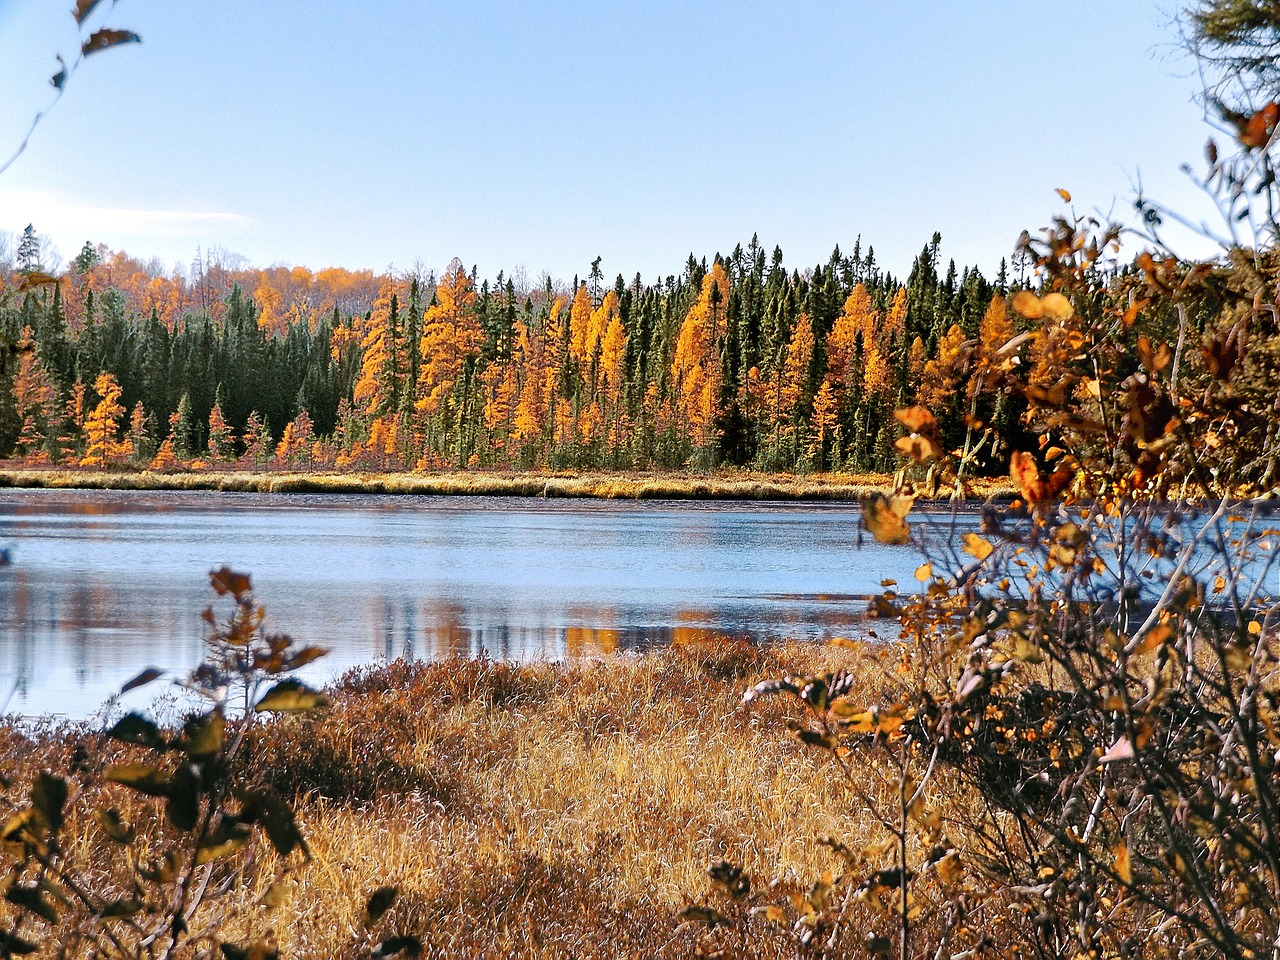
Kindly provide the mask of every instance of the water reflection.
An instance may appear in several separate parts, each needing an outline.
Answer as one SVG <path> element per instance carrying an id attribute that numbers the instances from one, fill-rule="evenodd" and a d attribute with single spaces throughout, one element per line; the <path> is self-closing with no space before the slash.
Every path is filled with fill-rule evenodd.
<path id="1" fill-rule="evenodd" d="M 856 543 L 856 506 L 699 504 L 362 497 L 7 491 L 0 495 L 0 542 L 14 542 L 14 565 L 0 569 L 0 689 L 18 682 L 11 711 L 86 716 L 140 669 L 152 665 L 180 674 L 202 657 L 203 627 L 198 614 L 211 602 L 207 572 L 225 563 L 251 573 L 271 629 L 332 648 L 330 655 L 307 668 L 311 679 L 321 682 L 350 667 L 380 658 L 481 656 L 525 660 L 588 656 L 695 641 L 720 633 L 760 641 L 789 637 L 813 639 L 850 634 L 884 576 L 907 582 L 918 561 L 913 551 Z"/>

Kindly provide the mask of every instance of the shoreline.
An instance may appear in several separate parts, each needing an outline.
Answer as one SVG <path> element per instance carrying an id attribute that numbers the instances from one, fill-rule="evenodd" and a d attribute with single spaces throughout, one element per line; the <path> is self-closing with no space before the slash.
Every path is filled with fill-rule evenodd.
<path id="1" fill-rule="evenodd" d="M 558 498 L 777 501 L 852 501 L 873 492 L 886 490 L 893 484 L 891 475 L 841 474 L 769 474 L 749 472 L 712 474 L 583 471 L 526 472 L 453 471 L 436 473 L 188 471 L 178 472 L 72 470 L 0 467 L 0 489 L 51 489 L 283 493 L 384 494 L 408 496 L 498 496 Z M 972 483 L 975 500 L 1014 495 L 1011 484 L 1004 478 L 981 478 Z"/>

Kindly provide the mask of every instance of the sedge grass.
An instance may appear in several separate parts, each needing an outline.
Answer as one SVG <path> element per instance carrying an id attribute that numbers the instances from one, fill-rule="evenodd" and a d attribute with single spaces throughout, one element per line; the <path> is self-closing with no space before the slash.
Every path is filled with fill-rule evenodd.
<path id="1" fill-rule="evenodd" d="M 548 497 L 622 499 L 712 499 L 760 501 L 851 500 L 893 485 L 889 475 L 833 473 L 825 474 L 768 474 L 731 470 L 714 474 L 660 473 L 455 471 L 451 472 L 256 472 L 233 470 L 200 470 L 164 472 L 41 468 L 0 469 L 0 488 L 27 488 L 168 491 L 217 491 L 267 493 L 306 493 Z M 976 480 L 971 493 L 980 498 L 1012 494 L 1008 480 Z"/>
<path id="2" fill-rule="evenodd" d="M 829 833 L 855 845 L 883 840 L 884 830 L 830 769 L 831 760 L 798 744 L 783 722 L 795 706 L 779 699 L 743 706 L 742 692 L 760 679 L 842 665 L 857 670 L 866 654 L 796 644 L 761 650 L 741 642 L 717 640 L 638 657 L 616 656 L 564 665 L 464 661 L 398 663 L 353 671 L 332 687 L 333 707 L 323 716 L 286 718 L 261 725 L 251 741 L 245 769 L 294 800 L 315 859 L 289 876 L 283 903 L 269 912 L 256 903 L 279 866 L 265 851 L 243 863 L 246 878 L 215 904 L 229 918 L 220 935 L 233 940 L 270 936 L 287 957 L 369 956 L 377 940 L 396 933 L 422 936 L 428 956 L 614 957 L 689 956 L 702 947 L 727 950 L 726 956 L 790 957 L 795 950 L 784 929 L 746 941 L 680 921 L 679 910 L 708 895 L 707 865 L 722 858 L 742 864 L 771 898 L 798 895 L 837 863 L 815 839 Z M 122 857 L 92 824 L 92 808 L 111 805 L 138 826 L 143 860 L 176 841 L 156 803 L 81 773 L 68 828 L 72 861 L 88 864 L 96 886 L 125 885 Z M 17 784 L 41 769 L 68 771 L 89 748 L 94 769 L 130 750 L 75 730 L 22 733 L 9 727 L 0 740 L 0 769 Z M 390 884 L 400 890 L 395 905 L 374 933 L 362 921 L 369 891 Z M 897 788 L 886 772 L 869 763 L 860 772 L 863 790 L 888 807 Z M 873 669 L 855 695 L 877 700 L 883 675 Z M 866 932 L 850 918 L 840 940 L 850 947 Z M 50 928 L 50 944 L 67 936 Z"/>

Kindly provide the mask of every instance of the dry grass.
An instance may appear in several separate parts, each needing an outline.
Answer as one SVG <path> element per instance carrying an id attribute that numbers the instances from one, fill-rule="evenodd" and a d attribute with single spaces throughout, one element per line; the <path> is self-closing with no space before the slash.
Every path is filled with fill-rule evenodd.
<path id="1" fill-rule="evenodd" d="M 274 874 L 273 854 L 249 865 L 248 881 L 230 894 L 234 917 L 226 933 L 238 937 L 273 931 L 283 957 L 367 956 L 376 939 L 394 932 L 420 934 L 430 956 L 620 957 L 690 956 L 701 943 L 730 948 L 730 955 L 792 956 L 784 935 L 743 943 L 722 929 L 711 935 L 679 920 L 678 910 L 708 893 L 707 865 L 721 857 L 744 864 L 757 880 L 777 879 L 780 898 L 838 865 L 813 839 L 833 833 L 857 842 L 875 838 L 880 828 L 831 773 L 824 755 L 798 745 L 783 722 L 794 706 L 778 699 L 742 706 L 742 691 L 760 679 L 858 661 L 854 652 L 796 645 L 764 650 L 736 641 L 717 641 L 636 658 L 616 657 L 574 664 L 517 666 L 485 660 L 400 664 L 354 671 L 334 686 L 334 707 L 323 717 L 297 717 L 264 725 L 249 747 L 248 771 L 296 799 L 314 860 L 290 879 L 286 901 L 272 914 L 253 904 Z M 120 854 L 108 852 L 88 814 L 94 805 L 117 806 L 129 819 L 149 825 L 150 845 L 164 844 L 168 830 L 155 804 L 116 787 L 95 785 L 80 792 L 69 825 L 76 855 L 93 864 L 99 883 L 106 883 Z M 95 766 L 124 749 L 70 732 L 45 732 L 33 739 L 7 729 L 0 738 L 2 771 L 20 783 L 41 767 L 67 770 L 78 742 L 88 747 Z M 364 932 L 361 915 L 370 890 L 394 884 L 401 894 L 376 935 Z M 865 788 L 887 800 L 894 786 L 868 767 Z M 870 700 L 879 694 L 876 670 L 862 693 Z M 863 931 L 851 923 L 845 936 L 857 939 Z"/>
<path id="2" fill-rule="evenodd" d="M 137 472 L 13 468 L 0 471 L 0 487 L 35 488 L 167 490 L 209 490 L 268 493 L 367 493 L 417 495 L 524 496 L 623 499 L 716 499 L 770 501 L 803 500 L 851 500 L 893 484 L 888 475 L 846 474 L 763 474 L 745 471 L 729 471 L 713 474 L 661 473 L 525 473 L 494 471 L 465 471 L 434 473 L 337 473 L 217 471 Z M 979 498 L 1012 494 L 1007 479 L 975 481 L 973 492 Z"/>

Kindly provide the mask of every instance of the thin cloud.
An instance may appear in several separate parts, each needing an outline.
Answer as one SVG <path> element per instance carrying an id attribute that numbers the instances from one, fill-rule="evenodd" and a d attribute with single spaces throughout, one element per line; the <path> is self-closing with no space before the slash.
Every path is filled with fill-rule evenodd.
<path id="1" fill-rule="evenodd" d="M 0 229 L 19 230 L 32 222 L 40 233 L 60 239 L 65 236 L 109 241 L 116 237 L 169 239 L 195 236 L 214 237 L 251 230 L 257 225 L 253 218 L 230 211 L 179 209 L 143 209 L 85 204 L 56 194 L 0 191 Z"/>

